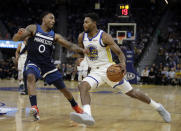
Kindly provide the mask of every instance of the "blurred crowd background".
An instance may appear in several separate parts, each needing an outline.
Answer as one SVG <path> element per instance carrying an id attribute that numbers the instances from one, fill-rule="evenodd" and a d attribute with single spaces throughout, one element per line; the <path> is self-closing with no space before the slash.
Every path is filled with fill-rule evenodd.
<path id="1" fill-rule="evenodd" d="M 145 84 L 172 85 L 181 85 L 181 76 L 180 78 L 181 69 L 181 20 L 179 4 L 173 3 L 167 5 L 164 0 L 163 1 L 149 0 L 148 1 L 140 0 L 135 1 L 131 0 L 128 1 L 124 0 L 121 2 L 129 2 L 130 6 L 130 14 L 128 18 L 117 18 L 116 7 L 121 1 L 116 0 L 111 2 L 107 0 L 79 0 L 75 1 L 71 0 L 51 0 L 47 1 L 39 0 L 21 0 L 17 1 L 5 0 L 0 5 L 0 40 L 11 40 L 14 33 L 17 33 L 18 28 L 25 27 L 30 24 L 36 23 L 40 23 L 40 15 L 43 11 L 48 10 L 54 13 L 56 18 L 56 23 L 54 29 L 56 32 L 61 33 L 67 40 L 77 43 L 78 34 L 82 32 L 83 17 L 84 13 L 92 11 L 98 13 L 99 17 L 98 27 L 107 32 L 107 24 L 110 23 L 132 22 L 137 24 L 136 40 L 130 41 L 123 41 L 123 44 L 118 46 L 124 50 L 134 50 L 134 66 L 137 67 L 145 54 L 146 51 L 155 34 L 158 33 L 158 40 L 159 50 L 154 61 L 151 65 L 146 66 L 138 73 L 140 78 L 139 82 Z M 62 64 L 58 64 L 57 67 L 62 73 L 65 80 L 76 80 L 77 76 L 75 62 L 77 54 L 74 53 L 56 45 L 54 56 L 56 60 L 60 60 Z M 12 63 L 12 58 L 15 54 L 15 49 L 10 49 L 0 48 L 0 79 L 10 79 L 12 78 L 17 79 L 17 67 Z M 172 21 L 164 21 L 168 24 L 167 28 L 159 29 L 158 26 L 164 15 L 169 12 L 172 17 Z M 98 9 L 95 8 L 95 3 L 98 3 L 102 6 Z"/>

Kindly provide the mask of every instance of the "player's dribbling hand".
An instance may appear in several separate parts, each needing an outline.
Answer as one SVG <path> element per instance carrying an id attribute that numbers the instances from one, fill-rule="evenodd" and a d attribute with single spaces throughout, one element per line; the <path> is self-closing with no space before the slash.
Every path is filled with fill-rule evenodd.
<path id="1" fill-rule="evenodd" d="M 124 63 L 120 63 L 117 65 L 121 67 L 124 74 L 126 74 L 126 64 Z"/>

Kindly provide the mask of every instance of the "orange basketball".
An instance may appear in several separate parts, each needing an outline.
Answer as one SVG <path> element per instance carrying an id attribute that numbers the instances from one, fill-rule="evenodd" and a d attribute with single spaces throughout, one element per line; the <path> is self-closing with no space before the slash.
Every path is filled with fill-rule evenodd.
<path id="1" fill-rule="evenodd" d="M 124 71 L 119 65 L 115 64 L 111 65 L 109 68 L 108 66 L 107 72 L 107 76 L 110 81 L 117 82 L 122 80 L 124 76 Z"/>

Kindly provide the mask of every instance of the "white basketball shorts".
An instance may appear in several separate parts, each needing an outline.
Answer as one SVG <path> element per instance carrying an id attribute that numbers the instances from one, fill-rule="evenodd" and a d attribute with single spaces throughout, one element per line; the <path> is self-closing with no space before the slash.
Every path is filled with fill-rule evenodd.
<path id="1" fill-rule="evenodd" d="M 132 90 L 133 89 L 129 82 L 127 80 L 123 79 L 122 81 L 118 82 L 113 82 L 108 79 L 107 76 L 106 71 L 107 73 L 107 68 L 112 64 L 106 64 L 108 65 L 104 65 L 100 67 L 91 68 L 90 74 L 88 74 L 88 76 L 82 80 L 88 82 L 92 89 L 95 88 L 99 87 L 101 85 L 106 83 L 110 86 L 114 88 L 119 88 L 121 92 L 126 93 Z"/>

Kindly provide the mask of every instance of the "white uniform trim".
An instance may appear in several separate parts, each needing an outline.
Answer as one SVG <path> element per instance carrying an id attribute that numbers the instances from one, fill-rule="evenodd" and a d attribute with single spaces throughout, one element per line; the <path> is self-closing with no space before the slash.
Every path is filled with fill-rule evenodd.
<path id="1" fill-rule="evenodd" d="M 44 78 L 49 74 L 54 72 L 58 70 L 56 69 L 54 69 L 44 74 L 43 77 Z"/>
<path id="2" fill-rule="evenodd" d="M 27 67 L 29 65 L 33 65 L 39 68 L 37 65 L 30 63 L 31 64 L 27 64 Z"/>
<path id="3" fill-rule="evenodd" d="M 30 65 L 36 66 L 40 71 L 41 74 L 41 69 L 35 64 L 29 63 L 31 64 L 27 64 L 27 66 Z"/>
<path id="4" fill-rule="evenodd" d="M 54 40 L 53 39 L 52 37 L 48 37 L 40 34 L 41 33 L 36 33 L 36 37 L 37 36 L 50 40 Z"/>

